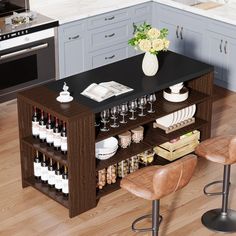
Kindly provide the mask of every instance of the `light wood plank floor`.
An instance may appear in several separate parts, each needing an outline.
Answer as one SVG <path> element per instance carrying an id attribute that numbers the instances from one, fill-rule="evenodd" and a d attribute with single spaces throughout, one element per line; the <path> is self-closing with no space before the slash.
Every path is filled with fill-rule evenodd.
<path id="1" fill-rule="evenodd" d="M 16 101 L 14 100 L 6 103 L 0 104 L 0 235 L 8 236 L 11 235 L 27 236 L 36 235 L 61 235 L 98 236 L 117 235 L 121 236 L 138 235 L 151 235 L 146 233 L 142 234 L 135 234 L 131 232 L 130 226 L 132 221 L 137 217 L 151 211 L 151 203 L 143 199 L 137 198 L 122 190 L 119 190 L 101 199 L 97 207 L 79 216 L 72 219 L 69 218 L 67 209 L 30 187 L 23 189 L 21 187 L 20 161 L 19 150 L 17 120 L 17 112 Z M 164 219 L 160 229 L 160 235 L 177 236 L 203 236 L 220 235 L 217 233 L 211 232 L 202 226 L 200 220 L 202 214 L 209 209 L 220 206 L 221 201 L 219 196 L 211 197 L 203 196 L 202 189 L 205 184 L 213 180 L 221 178 L 223 169 L 221 165 L 214 164 L 200 159 L 198 165 L 197 170 L 190 184 L 182 190 L 172 195 L 167 197 L 161 201 L 161 213 Z M 214 94 L 213 118 L 212 127 L 212 135 L 227 134 L 236 134 L 236 93 L 229 92 L 220 88 L 216 88 Z M 231 207 L 236 209 L 236 164 L 232 169 L 232 181 L 230 203 Z M 144 226 L 148 226 L 148 221 Z"/>

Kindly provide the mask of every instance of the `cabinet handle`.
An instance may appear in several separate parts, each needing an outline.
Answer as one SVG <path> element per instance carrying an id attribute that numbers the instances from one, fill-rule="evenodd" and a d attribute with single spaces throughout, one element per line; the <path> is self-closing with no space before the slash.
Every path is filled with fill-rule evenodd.
<path id="1" fill-rule="evenodd" d="M 109 35 L 105 35 L 105 38 L 109 38 L 114 36 L 116 34 L 114 33 L 113 33 Z"/>
<path id="2" fill-rule="evenodd" d="M 183 39 L 183 27 L 181 27 L 180 33 L 180 37 L 182 41 Z"/>
<path id="3" fill-rule="evenodd" d="M 221 42 L 219 47 L 220 49 L 221 54 L 222 52 L 222 46 L 223 40 L 221 38 Z"/>
<path id="4" fill-rule="evenodd" d="M 225 54 L 227 54 L 227 43 L 229 42 L 225 41 L 224 50 Z"/>
<path id="5" fill-rule="evenodd" d="M 110 17 L 106 18 L 105 17 L 105 21 L 107 21 L 115 19 L 115 16 Z"/>
<path id="6" fill-rule="evenodd" d="M 77 36 L 69 37 L 69 40 L 73 40 L 79 38 L 81 36 L 79 35 L 75 35 Z"/>
<path id="7" fill-rule="evenodd" d="M 112 56 L 106 57 L 105 56 L 106 61 L 107 59 L 111 59 L 115 57 L 114 53 Z"/>
<path id="8" fill-rule="evenodd" d="M 179 38 L 179 26 L 177 24 L 176 31 L 176 37 Z"/>

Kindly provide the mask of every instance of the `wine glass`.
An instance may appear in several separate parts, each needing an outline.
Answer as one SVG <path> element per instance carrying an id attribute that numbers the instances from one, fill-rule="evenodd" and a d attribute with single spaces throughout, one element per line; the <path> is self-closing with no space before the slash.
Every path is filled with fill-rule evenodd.
<path id="1" fill-rule="evenodd" d="M 134 116 L 134 112 L 135 113 L 138 106 L 137 101 L 136 99 L 129 102 L 129 109 L 132 114 L 132 116 L 128 118 L 131 120 L 135 120 L 138 119 Z"/>
<path id="2" fill-rule="evenodd" d="M 147 103 L 146 96 L 144 96 L 140 98 L 139 98 L 138 102 L 140 110 L 141 108 L 141 113 L 137 114 L 140 116 L 147 116 L 144 114 L 144 110 Z"/>
<path id="3" fill-rule="evenodd" d="M 153 104 L 156 100 L 156 96 L 155 93 L 151 93 L 153 94 L 148 95 L 147 100 L 150 105 L 150 110 L 149 108 L 148 113 L 153 113 L 156 111 L 154 110 L 153 109 Z"/>
<path id="4" fill-rule="evenodd" d="M 106 123 L 107 124 L 109 120 L 109 114 L 110 116 L 109 112 L 109 109 L 107 109 L 105 110 L 100 113 L 101 118 L 101 122 L 104 124 L 103 127 L 100 128 L 101 131 L 109 131 L 109 129 L 110 128 L 106 127 Z"/>
<path id="5" fill-rule="evenodd" d="M 128 107 L 127 103 L 123 103 L 120 107 L 120 115 L 122 116 L 122 120 L 119 122 L 124 124 L 128 122 L 125 120 L 125 116 L 126 116 L 128 111 Z"/>
<path id="6" fill-rule="evenodd" d="M 115 128 L 119 127 L 119 125 L 116 121 L 118 118 L 119 110 L 119 106 L 116 106 L 112 107 L 110 111 L 111 115 L 111 119 L 113 119 L 113 124 L 109 125 L 113 128 Z"/>

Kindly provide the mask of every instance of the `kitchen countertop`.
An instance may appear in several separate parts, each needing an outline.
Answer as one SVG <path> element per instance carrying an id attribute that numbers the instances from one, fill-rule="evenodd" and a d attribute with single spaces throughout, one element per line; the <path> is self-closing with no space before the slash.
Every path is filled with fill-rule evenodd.
<path id="1" fill-rule="evenodd" d="M 31 9 L 47 16 L 54 19 L 59 20 L 59 24 L 63 24 L 71 22 L 77 20 L 100 14 L 139 4 L 151 1 L 149 0 L 49 0 L 30 0 L 30 7 Z M 235 0 L 231 0 L 226 4 L 222 6 L 213 9 L 205 10 L 199 9 L 192 6 L 189 6 L 177 1 L 171 0 L 152 0 L 152 1 L 160 3 L 190 12 L 210 18 L 234 25 L 236 25 L 236 4 Z"/>

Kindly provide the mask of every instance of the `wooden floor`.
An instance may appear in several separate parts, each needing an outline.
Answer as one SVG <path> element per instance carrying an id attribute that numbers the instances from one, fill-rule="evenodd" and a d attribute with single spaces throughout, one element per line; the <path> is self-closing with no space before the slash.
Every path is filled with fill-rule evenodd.
<path id="1" fill-rule="evenodd" d="M 146 233 L 140 234 L 135 234 L 131 232 L 130 226 L 132 221 L 139 216 L 150 212 L 151 208 L 151 202 L 137 198 L 122 190 L 119 190 L 105 197 L 100 200 L 97 207 L 79 216 L 72 219 L 69 218 L 67 209 L 30 187 L 22 189 L 21 184 L 20 164 L 17 121 L 17 112 L 16 101 L 14 100 L 0 105 L 0 235 L 8 236 L 15 235 L 23 236 L 40 235 L 69 235 L 94 236 L 121 235 L 125 236 L 134 235 L 151 235 Z M 203 195 L 202 189 L 205 184 L 213 180 L 221 178 L 223 169 L 221 165 L 214 164 L 200 159 L 198 165 L 197 170 L 190 184 L 181 191 L 167 197 L 161 201 L 161 213 L 164 219 L 160 229 L 160 235 L 177 236 L 200 236 L 221 235 L 208 230 L 202 226 L 200 219 L 202 214 L 209 209 L 220 206 L 221 202 L 219 196 L 207 197 Z M 227 134 L 236 134 L 236 93 L 232 93 L 216 87 L 214 98 L 212 130 L 212 135 Z M 236 210 L 236 164 L 232 169 L 230 206 Z M 149 222 L 145 222 L 146 227 Z"/>

